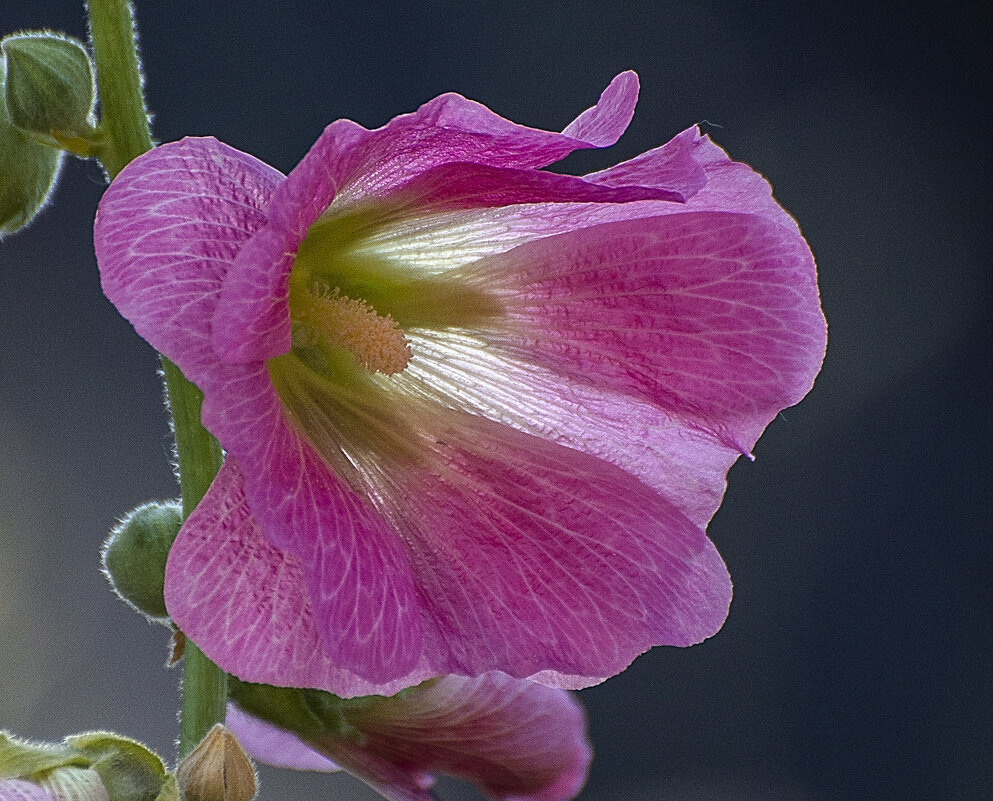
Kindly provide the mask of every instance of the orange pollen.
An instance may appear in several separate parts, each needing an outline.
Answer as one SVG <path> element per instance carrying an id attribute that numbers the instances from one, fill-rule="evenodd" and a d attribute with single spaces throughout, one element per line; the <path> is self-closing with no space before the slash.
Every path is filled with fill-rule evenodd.
<path id="1" fill-rule="evenodd" d="M 370 371 L 391 375 L 405 369 L 412 355 L 410 346 L 402 330 L 389 314 L 381 316 L 363 300 L 356 300 L 343 295 L 337 287 L 333 289 L 319 285 L 307 293 L 307 303 L 297 319 L 332 347 L 340 347 L 350 351 L 358 363 Z"/>

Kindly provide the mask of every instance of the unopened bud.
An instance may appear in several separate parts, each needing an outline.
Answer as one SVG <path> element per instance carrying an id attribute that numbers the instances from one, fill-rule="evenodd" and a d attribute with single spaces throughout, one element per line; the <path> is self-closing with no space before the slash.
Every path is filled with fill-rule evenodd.
<path id="1" fill-rule="evenodd" d="M 164 763 L 158 755 L 139 742 L 115 733 L 97 731 L 66 737 L 65 742 L 77 752 L 86 756 L 91 760 L 91 767 L 98 775 L 106 791 L 108 801 L 156 801 L 166 785 L 168 777 Z"/>
<path id="2" fill-rule="evenodd" d="M 2 91 L 6 84 L 4 59 L 0 58 L 0 239 L 5 234 L 14 232 L 27 225 L 41 209 L 54 186 L 61 166 L 63 152 L 36 141 L 11 122 L 5 103 L 2 99 Z"/>
<path id="3" fill-rule="evenodd" d="M 130 605 L 149 618 L 162 622 L 168 618 L 164 597 L 164 579 L 166 562 L 169 550 L 182 524 L 182 511 L 178 501 L 146 503 L 129 513 L 111 533 L 103 546 L 102 559 L 106 574 L 118 595 Z"/>
<path id="4" fill-rule="evenodd" d="M 69 736 L 61 743 L 32 743 L 0 732 L 0 801 L 178 801 L 174 783 L 158 755 L 136 741 L 110 732 L 93 732 Z"/>
<path id="5" fill-rule="evenodd" d="M 183 801 L 250 801 L 256 796 L 257 782 L 254 769 L 247 755 L 233 734 L 221 724 L 216 724 L 190 754 L 181 761 L 176 770 L 176 781 Z"/>
<path id="6" fill-rule="evenodd" d="M 29 32 L 8 36 L 0 42 L 7 61 L 7 78 L 4 93 L 10 118 L 14 125 L 32 134 L 60 138 L 87 137 L 94 131 L 92 116 L 95 95 L 92 66 L 89 57 L 81 43 L 69 37 L 48 32 Z"/>

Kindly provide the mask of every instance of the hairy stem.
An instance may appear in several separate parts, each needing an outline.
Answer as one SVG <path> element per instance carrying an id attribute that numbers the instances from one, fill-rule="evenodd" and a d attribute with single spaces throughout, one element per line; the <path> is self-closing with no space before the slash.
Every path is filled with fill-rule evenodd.
<path id="1" fill-rule="evenodd" d="M 96 154 L 112 180 L 132 159 L 153 148 L 151 133 L 144 100 L 132 5 L 126 0 L 89 0 L 88 11 L 101 113 L 99 143 Z M 200 423 L 201 392 L 181 374 L 178 367 L 162 356 L 162 365 L 167 397 L 172 416 L 184 516 L 190 514 L 201 500 L 221 465 L 222 455 L 218 444 Z M 180 757 L 189 753 L 215 723 L 224 721 L 226 698 L 226 675 L 188 640 L 185 651 L 180 731 Z"/>
<path id="2" fill-rule="evenodd" d="M 88 9 L 101 113 L 101 141 L 98 156 L 111 178 L 117 175 L 128 162 L 152 148 L 152 140 L 142 88 L 143 83 L 139 63 L 132 8 L 127 0 L 89 0 Z"/>

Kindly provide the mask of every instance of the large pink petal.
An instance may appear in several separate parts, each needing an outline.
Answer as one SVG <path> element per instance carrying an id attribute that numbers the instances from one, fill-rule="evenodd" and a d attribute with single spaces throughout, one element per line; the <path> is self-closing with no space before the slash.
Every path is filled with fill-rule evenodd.
<path id="1" fill-rule="evenodd" d="M 380 389 L 349 399 L 343 392 L 310 383 L 301 372 L 302 383 L 281 381 L 287 409 L 329 463 L 341 462 L 339 449 L 352 456 L 342 468 L 392 527 L 406 548 L 423 612 L 425 654 L 438 673 L 476 674 L 496 668 L 521 678 L 549 669 L 570 676 L 569 685 L 592 684 L 623 669 L 638 654 L 658 644 L 688 645 L 715 633 L 725 618 L 731 591 L 726 569 L 701 531 L 679 508 L 624 471 L 604 461 L 480 417 L 452 410 L 440 391 L 436 397 L 383 378 Z"/>
<path id="2" fill-rule="evenodd" d="M 727 446 L 713 436 L 646 401 L 597 388 L 545 368 L 511 358 L 505 353 L 500 353 L 488 342 L 457 331 L 409 336 L 415 357 L 406 371 L 393 379 L 411 397 L 435 397 L 439 403 L 449 404 L 619 465 L 666 498 L 695 524 L 704 528 L 718 507 L 725 488 L 727 470 L 740 455 L 738 448 Z M 751 429 L 739 431 L 741 446 L 751 449 L 767 421 L 760 420 Z"/>
<path id="3" fill-rule="evenodd" d="M 393 693 L 436 673 L 423 664 L 392 681 L 373 683 L 342 668 L 338 653 L 328 650 L 319 630 L 324 622 L 315 617 L 306 571 L 299 557 L 271 546 L 262 536 L 245 500 L 240 470 L 230 457 L 199 506 L 184 524 L 169 555 L 166 576 L 166 605 L 175 623 L 217 664 L 245 681 L 303 687 L 320 687 L 345 697 L 375 693 Z M 405 632 L 388 632 L 404 639 Z M 341 575 L 347 578 L 350 570 L 344 568 Z M 362 556 L 372 559 L 375 567 L 375 554 Z M 371 566 L 361 565 L 361 573 Z"/>
<path id="4" fill-rule="evenodd" d="M 391 478 L 398 491 L 383 496 L 384 513 L 406 539 L 425 618 L 425 645 L 430 660 L 445 672 L 473 675 L 496 668 L 521 678 L 549 669 L 574 677 L 587 677 L 586 686 L 621 671 L 639 654 L 657 644 L 688 646 L 717 632 L 726 616 L 732 590 L 726 569 L 710 541 L 675 506 L 624 471 L 604 461 L 484 419 L 456 413 L 444 413 L 431 424 L 433 457 Z"/>
<path id="5" fill-rule="evenodd" d="M 230 458 L 205 500 L 185 525 L 171 552 L 167 575 L 167 605 L 177 624 L 221 666 L 248 681 L 322 688 L 343 696 L 389 692 L 425 676 L 446 673 L 478 674 L 498 667 L 522 678 L 548 669 L 568 676 L 546 680 L 583 687 L 622 670 L 635 656 L 656 644 L 688 645 L 716 632 L 726 616 L 731 591 L 727 572 L 712 545 L 674 506 L 626 473 L 600 460 L 477 418 L 441 414 L 432 429 L 435 444 L 422 462 L 435 468 L 400 467 L 381 491 L 383 516 L 390 519 L 407 548 L 414 575 L 425 637 L 420 662 L 408 675 L 378 687 L 346 670 L 336 650 L 327 650 L 300 560 L 267 544 L 247 509 L 235 465 Z"/>
<path id="6" fill-rule="evenodd" d="M 819 305 L 813 260 L 804 240 L 794 231 L 754 215 L 713 212 L 690 213 L 617 222 L 537 240 L 462 269 L 461 278 L 499 293 L 510 321 L 480 335 L 483 340 L 527 363 L 540 364 L 579 383 L 645 400 L 743 450 L 758 421 L 763 425 L 783 408 L 797 402 L 808 391 L 819 368 L 825 345 L 825 324 Z"/>
<path id="7" fill-rule="evenodd" d="M 557 161 L 578 148 L 607 146 L 617 140 L 630 121 L 637 98 L 638 82 L 634 72 L 619 74 L 603 92 L 597 105 L 583 113 L 561 134 L 518 126 L 479 104 L 454 94 L 441 95 L 410 114 L 398 116 L 381 128 L 370 131 L 346 119 L 331 123 L 289 176 L 270 205 L 271 225 L 246 246 L 229 272 L 214 321 L 214 348 L 227 361 L 250 361 L 270 358 L 286 352 L 291 342 L 287 284 L 294 256 L 307 228 L 337 197 L 337 206 L 384 197 L 393 190 L 430 169 L 456 162 L 514 169 L 534 169 Z"/>
<path id="8" fill-rule="evenodd" d="M 491 798 L 524 801 L 564 801 L 575 796 L 584 784 L 591 755 L 582 709 L 568 693 L 492 672 L 473 678 L 450 676 L 366 708 L 351 721 L 364 736 L 361 746 L 326 738 L 317 738 L 311 743 L 394 801 L 430 801 L 424 789 L 425 774 L 441 773 L 469 780 Z"/>
<path id="9" fill-rule="evenodd" d="M 94 239 L 104 292 L 143 337 L 177 364 L 194 382 L 216 359 L 210 350 L 210 321 L 224 274 L 246 240 L 266 223 L 265 208 L 275 187 L 283 178 L 276 170 L 213 139 L 186 139 L 156 148 L 128 165 L 105 192 L 96 215 Z"/>
<path id="10" fill-rule="evenodd" d="M 263 364 L 239 366 L 220 363 L 210 348 L 210 319 L 225 269 L 249 235 L 266 220 L 261 209 L 280 177 L 275 171 L 213 140 L 188 140 L 156 149 L 124 170 L 105 195 L 96 226 L 96 242 L 106 292 L 145 337 L 179 365 L 205 391 L 204 422 L 229 450 L 251 467 L 250 490 L 267 532 L 305 564 L 323 639 L 342 664 L 374 680 L 389 680 L 412 670 L 420 648 L 419 622 L 409 573 L 400 546 L 381 520 L 353 491 L 343 485 L 287 426 Z"/>
<path id="11" fill-rule="evenodd" d="M 430 101 L 411 114 L 399 116 L 375 131 L 367 131 L 348 121 L 333 122 L 304 159 L 318 159 L 333 166 L 329 178 L 348 200 L 382 197 L 394 188 L 433 167 L 446 163 L 461 162 L 520 169 L 537 169 L 559 160 L 576 149 L 607 146 L 615 143 L 630 122 L 638 96 L 638 79 L 632 71 L 617 76 L 603 92 L 596 106 L 584 112 L 560 134 L 533 129 L 510 122 L 481 105 L 455 94 L 447 94 Z"/>
<path id="12" fill-rule="evenodd" d="M 705 524 L 716 510 L 724 491 L 726 471 L 741 451 L 749 451 L 778 408 L 738 420 L 731 443 L 724 444 L 701 430 L 699 422 L 653 403 L 590 385 L 584 375 L 577 378 L 534 364 L 528 353 L 509 354 L 487 339 L 456 332 L 423 331 L 409 334 L 415 357 L 409 369 L 394 379 L 416 395 L 432 394 L 442 401 L 588 452 L 624 467 L 669 498 L 697 524 Z M 736 163 L 694 127 L 643 157 L 587 178 L 624 187 L 634 184 L 677 188 L 690 198 L 687 204 L 645 201 L 624 203 L 545 203 L 417 216 L 411 207 L 411 220 L 399 220 L 378 234 L 374 254 L 397 263 L 430 265 L 432 271 L 451 269 L 547 235 L 568 232 L 601 223 L 685 213 L 690 208 L 747 211 L 795 230 L 795 222 L 774 201 L 768 183 L 746 165 Z M 802 251 L 794 268 L 800 273 L 815 334 L 809 357 L 809 369 L 814 372 L 823 352 L 823 320 L 816 310 L 816 293 L 808 291 L 813 280 L 812 260 L 798 236 L 783 232 Z M 498 281 L 503 266 L 491 260 Z M 665 231 L 665 223 L 645 222 Z M 600 290 L 607 296 L 613 289 L 607 285 Z M 540 318 L 531 327 L 542 328 Z"/>
<path id="13" fill-rule="evenodd" d="M 344 483 L 289 422 L 282 402 L 275 391 L 264 363 L 225 366 L 223 383 L 204 385 L 203 421 L 244 469 L 246 498 L 268 541 L 298 558 L 305 567 L 312 601 L 322 639 L 338 665 L 373 681 L 389 681 L 413 670 L 420 650 L 420 622 L 410 572 L 401 543 L 376 511 L 355 490 Z"/>

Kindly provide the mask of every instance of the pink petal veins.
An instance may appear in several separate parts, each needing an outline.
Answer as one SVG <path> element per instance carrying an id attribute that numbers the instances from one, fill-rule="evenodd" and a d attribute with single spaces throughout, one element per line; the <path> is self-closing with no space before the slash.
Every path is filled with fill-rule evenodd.
<path id="1" fill-rule="evenodd" d="M 432 427 L 436 440 L 426 461 L 434 469 L 400 469 L 383 488 L 381 512 L 406 545 L 424 632 L 422 660 L 409 677 L 446 673 L 478 674 L 499 665 L 520 678 L 550 669 L 572 676 L 568 686 L 591 685 L 620 670 L 651 644 L 686 645 L 712 635 L 726 618 L 731 584 L 719 556 L 697 527 L 662 498 L 619 469 L 591 457 L 478 419 L 456 419 Z M 170 556 L 167 578 L 167 606 L 175 621 L 221 666 L 249 681 L 318 687 L 343 695 L 392 691 L 393 681 L 376 688 L 353 674 L 377 681 L 367 670 L 336 670 L 319 646 L 321 622 L 300 561 L 266 543 L 246 506 L 237 468 L 230 458 L 205 500 L 183 528 Z"/>
<path id="2" fill-rule="evenodd" d="M 217 362 L 210 348 L 210 323 L 223 277 L 243 244 L 267 222 L 265 209 L 275 187 L 282 178 L 276 170 L 213 139 L 188 139 L 160 146 L 128 165 L 105 193 L 96 218 L 94 238 L 104 292 L 141 334 L 183 369 L 190 379 L 199 382 L 202 370 Z"/>
<path id="3" fill-rule="evenodd" d="M 510 323 L 481 334 L 485 341 L 527 363 L 543 365 L 578 382 L 621 395 L 643 399 L 736 447 L 749 437 L 756 418 L 767 422 L 781 409 L 798 401 L 810 388 L 824 352 L 825 334 L 809 250 L 792 232 L 756 216 L 713 212 L 692 212 L 612 223 L 533 241 L 501 255 L 479 261 L 463 270 L 465 280 L 483 286 L 501 285 Z"/>
<path id="4" fill-rule="evenodd" d="M 383 681 L 377 680 L 375 658 L 394 669 L 408 659 L 407 653 L 419 654 L 419 622 L 396 629 L 385 622 L 381 630 L 363 628 L 370 622 L 361 618 L 350 624 L 350 610 L 325 610 L 326 618 L 316 616 L 312 590 L 314 570 L 292 552 L 280 550 L 265 541 L 245 499 L 240 468 L 229 457 L 202 503 L 185 523 L 169 555 L 166 576 L 166 603 L 172 619 L 214 662 L 245 681 L 293 686 L 322 687 L 343 696 L 395 692 L 432 674 L 426 666 L 414 666 Z M 348 658 L 357 646 L 345 641 L 340 654 L 333 639 L 343 632 L 366 644 L 356 659 L 359 667 L 374 675 L 372 681 L 348 670 Z M 357 581 L 372 570 L 378 555 L 366 556 L 360 572 L 339 570 L 328 587 Z M 362 586 L 351 590 L 346 584 L 340 597 L 355 602 L 357 614 L 372 602 L 371 619 L 379 607 Z M 324 632 L 327 627 L 341 624 L 342 631 Z M 324 559 L 319 543 L 314 547 Z"/>

